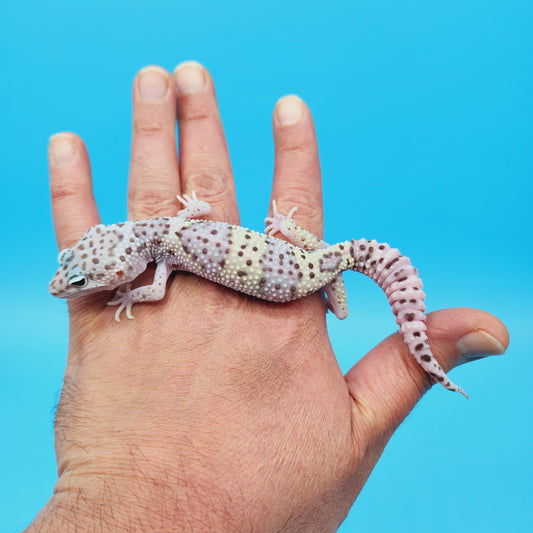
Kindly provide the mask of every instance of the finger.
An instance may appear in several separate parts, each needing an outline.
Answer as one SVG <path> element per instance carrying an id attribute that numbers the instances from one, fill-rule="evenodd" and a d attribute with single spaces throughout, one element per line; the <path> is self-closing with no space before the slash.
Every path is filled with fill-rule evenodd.
<path id="1" fill-rule="evenodd" d="M 317 143 L 312 116 L 304 102 L 298 96 L 290 95 L 282 98 L 276 103 L 273 119 L 273 129 L 275 153 L 274 179 L 272 193 L 272 199 L 277 201 L 278 207 L 281 213 L 285 214 L 294 206 L 298 206 L 298 210 L 294 216 L 296 223 L 321 238 L 323 234 L 323 218 L 321 177 Z"/>
<path id="2" fill-rule="evenodd" d="M 353 400 L 353 413 L 354 419 L 360 428 L 362 423 L 370 433 L 377 436 L 391 433 L 403 420 L 422 396 L 432 385 L 429 377 L 410 354 L 401 336 L 397 333 L 389 337 L 373 349 L 346 374 L 346 381 Z M 484 356 L 504 353 L 509 341 L 508 333 L 504 325 L 494 316 L 480 310 L 457 308 L 439 311 L 429 314 L 427 322 L 429 342 L 435 356 L 445 371 L 466 361 Z"/>
<path id="3" fill-rule="evenodd" d="M 79 239 L 88 228 L 98 223 L 100 219 L 93 194 L 89 157 L 83 141 L 75 134 L 66 132 L 53 135 L 50 139 L 48 152 L 52 206 L 52 210 L 57 242 L 60 250 L 70 247 Z"/>
<path id="4" fill-rule="evenodd" d="M 148 219 L 157 216 L 174 216 L 177 210 L 176 195 L 179 191 L 179 172 L 175 130 L 176 110 L 176 94 L 174 81 L 168 72 L 159 67 L 151 66 L 141 70 L 135 78 L 133 86 L 133 127 L 128 202 L 129 219 Z"/>
<path id="5" fill-rule="evenodd" d="M 178 97 L 178 117 L 181 187 L 184 192 L 196 191 L 198 198 L 209 202 L 212 207 L 211 218 L 239 224 L 235 191 L 228 149 L 218 107 L 212 78 L 203 66 L 193 61 L 188 61 L 178 66 L 174 72 Z"/>

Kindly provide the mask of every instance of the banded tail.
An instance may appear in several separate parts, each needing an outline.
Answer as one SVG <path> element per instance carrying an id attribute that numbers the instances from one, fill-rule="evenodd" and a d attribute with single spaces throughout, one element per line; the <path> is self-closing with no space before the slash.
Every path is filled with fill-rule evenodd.
<path id="1" fill-rule="evenodd" d="M 423 285 L 416 269 L 412 265 L 409 259 L 401 254 L 398 249 L 392 248 L 387 243 L 379 243 L 374 240 L 359 239 L 350 241 L 351 253 L 354 260 L 353 270 L 362 273 L 374 280 L 385 293 L 392 308 L 401 334 L 411 353 L 423 369 L 437 382 L 449 390 L 457 392 L 468 398 L 464 390 L 450 381 L 446 374 L 436 360 L 429 345 L 426 333 L 425 295 L 422 289 Z"/>

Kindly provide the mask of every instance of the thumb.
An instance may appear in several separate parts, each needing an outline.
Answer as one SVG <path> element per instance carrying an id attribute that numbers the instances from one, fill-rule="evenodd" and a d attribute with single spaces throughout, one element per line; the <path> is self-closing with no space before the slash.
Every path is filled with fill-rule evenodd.
<path id="1" fill-rule="evenodd" d="M 345 377 L 352 400 L 352 417 L 357 426 L 365 425 L 366 434 L 378 437 L 392 433 L 405 418 L 425 392 L 432 386 L 433 382 L 429 376 L 418 364 L 409 351 L 400 334 L 396 333 L 383 341 L 352 367 Z M 491 314 L 479 310 L 463 308 L 440 310 L 427 316 L 428 337 L 433 353 L 445 371 L 464 363 L 488 355 L 503 354 L 509 342 L 508 332 L 502 322 Z"/>

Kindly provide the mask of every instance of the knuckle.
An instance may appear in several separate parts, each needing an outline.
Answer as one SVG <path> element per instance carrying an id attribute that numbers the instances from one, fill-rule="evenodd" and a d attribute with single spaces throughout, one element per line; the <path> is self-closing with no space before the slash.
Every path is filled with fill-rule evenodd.
<path id="1" fill-rule="evenodd" d="M 182 122 L 193 123 L 202 123 L 209 120 L 214 116 L 205 108 L 185 106 L 179 109 L 178 117 L 178 121 Z"/>
<path id="2" fill-rule="evenodd" d="M 128 204 L 133 217 L 139 219 L 151 218 L 155 216 L 171 215 L 176 213 L 177 209 L 174 199 L 174 195 L 168 191 L 146 190 L 131 190 L 128 195 Z"/>
<path id="3" fill-rule="evenodd" d="M 195 190 L 198 196 L 204 199 L 210 203 L 215 203 L 227 195 L 230 189 L 229 185 L 231 182 L 231 175 L 227 172 L 216 166 L 213 165 L 192 171 L 187 177 L 188 190 Z"/>
<path id="4" fill-rule="evenodd" d="M 67 201 L 74 204 L 77 200 L 81 202 L 86 195 L 86 191 L 81 187 L 79 183 L 65 180 L 61 182 L 52 182 L 51 191 L 51 195 L 52 203 L 60 203 Z"/>
<path id="5" fill-rule="evenodd" d="M 279 142 L 276 152 L 280 155 L 292 155 L 307 154 L 316 151 L 316 145 L 311 139 L 304 137 L 287 137 Z"/>
<path id="6" fill-rule="evenodd" d="M 142 117 L 138 117 L 133 119 L 133 123 L 132 127 L 134 135 L 148 135 L 148 136 L 161 134 L 165 131 L 164 122 L 160 119 L 156 117 L 148 117 L 144 116 Z"/>
<path id="7" fill-rule="evenodd" d="M 314 233 L 321 234 L 321 230 L 323 222 L 323 218 L 321 205 L 319 201 L 311 197 L 308 190 L 303 186 L 293 185 L 283 190 L 283 195 L 277 198 L 278 207 L 282 213 L 286 214 L 292 207 L 296 206 L 299 208 L 293 216 L 297 224 Z"/>

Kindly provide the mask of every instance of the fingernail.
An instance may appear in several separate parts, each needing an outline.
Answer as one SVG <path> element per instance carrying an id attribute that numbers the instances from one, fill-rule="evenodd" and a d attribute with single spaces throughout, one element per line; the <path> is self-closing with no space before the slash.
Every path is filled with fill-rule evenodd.
<path id="1" fill-rule="evenodd" d="M 179 65 L 174 71 L 177 87 L 178 95 L 183 95 L 196 93 L 204 89 L 206 81 L 203 67 L 198 63 L 193 61 L 189 61 Z"/>
<path id="2" fill-rule="evenodd" d="M 459 351 L 466 361 L 469 361 L 492 355 L 500 355 L 505 353 L 505 349 L 499 341 L 491 335 L 483 331 L 479 330 L 479 331 L 470 332 L 457 341 L 457 346 Z"/>
<path id="3" fill-rule="evenodd" d="M 289 96 L 286 96 L 279 100 L 276 105 L 276 117 L 278 125 L 283 126 L 287 126 L 296 124 L 302 119 L 303 113 L 303 103 L 301 99 L 293 94 Z"/>
<path id="4" fill-rule="evenodd" d="M 168 77 L 160 70 L 156 68 L 150 67 L 140 72 L 139 88 L 141 99 L 149 101 L 155 101 L 162 100 L 166 95 L 168 88 Z"/>
<path id="5" fill-rule="evenodd" d="M 59 165 L 69 164 L 74 158 L 75 154 L 75 147 L 72 138 L 68 135 L 59 133 L 52 136 L 49 141 L 50 152 L 54 164 Z"/>

